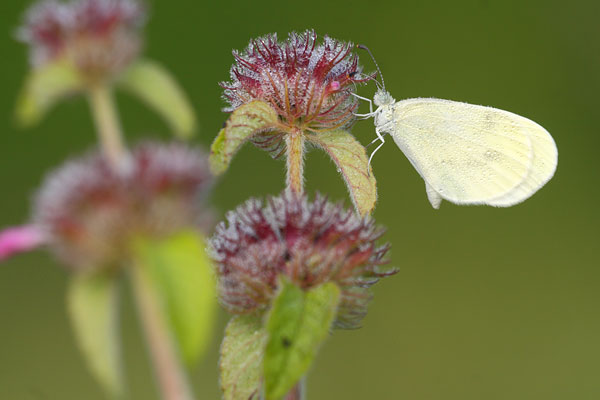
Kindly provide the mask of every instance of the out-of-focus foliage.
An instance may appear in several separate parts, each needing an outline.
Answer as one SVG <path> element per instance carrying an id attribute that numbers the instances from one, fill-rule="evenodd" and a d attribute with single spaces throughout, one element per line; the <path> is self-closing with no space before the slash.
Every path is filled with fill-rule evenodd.
<path id="1" fill-rule="evenodd" d="M 211 263 L 207 256 L 205 240 L 198 233 L 191 231 L 183 231 L 161 240 L 152 240 L 140 239 L 135 243 L 134 252 L 138 266 L 145 269 L 145 273 L 156 293 L 169 322 L 181 355 L 188 364 L 193 365 L 206 349 L 213 334 L 216 303 L 215 285 Z"/>
<path id="2" fill-rule="evenodd" d="M 140 60 L 127 69 L 120 79 L 120 83 L 124 89 L 132 93 L 162 116 L 169 125 L 174 134 L 183 138 L 189 138 L 197 128 L 197 123 L 193 108 L 184 92 L 172 76 L 166 69 L 156 62 L 148 60 Z"/>
<path id="3" fill-rule="evenodd" d="M 113 271 L 90 272 L 77 273 L 71 278 L 67 299 L 69 312 L 76 339 L 91 370 L 110 395 L 117 397 L 123 395 L 122 362 L 120 351 L 120 338 L 118 318 L 119 313 L 118 292 L 118 282 Z"/>

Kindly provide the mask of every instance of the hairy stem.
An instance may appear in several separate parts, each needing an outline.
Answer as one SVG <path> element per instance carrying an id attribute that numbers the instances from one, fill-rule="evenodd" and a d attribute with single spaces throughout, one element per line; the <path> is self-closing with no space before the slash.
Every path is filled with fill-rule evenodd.
<path id="1" fill-rule="evenodd" d="M 287 175 L 286 182 L 288 190 L 292 190 L 298 193 L 303 193 L 303 176 L 304 136 L 302 131 L 298 130 L 286 135 L 287 159 Z"/>
<path id="2" fill-rule="evenodd" d="M 131 277 L 137 307 L 156 375 L 163 400 L 190 400 L 194 399 L 186 374 L 182 366 L 172 337 L 165 320 L 165 316 L 155 290 L 145 271 L 143 265 L 133 265 L 131 269 Z"/>
<path id="3" fill-rule="evenodd" d="M 130 161 L 128 152 L 123 143 L 121 129 L 111 90 L 107 85 L 98 84 L 89 88 L 88 95 L 89 101 L 96 127 L 103 154 L 110 166 L 116 171 L 121 172 L 126 171 Z"/>

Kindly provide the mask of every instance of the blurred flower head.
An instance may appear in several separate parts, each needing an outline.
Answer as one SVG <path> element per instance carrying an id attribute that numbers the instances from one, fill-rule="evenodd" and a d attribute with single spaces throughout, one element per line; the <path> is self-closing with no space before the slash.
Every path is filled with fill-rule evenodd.
<path id="1" fill-rule="evenodd" d="M 212 183 L 205 153 L 178 143 L 165 144 L 143 143 L 132 150 L 132 168 L 127 175 L 115 173 L 102 156 L 95 153 L 70 161 L 48 175 L 36 198 L 33 222 L 43 233 L 49 246 L 66 265 L 78 268 L 105 267 L 123 259 L 133 237 L 137 235 L 160 237 L 182 229 L 193 228 L 208 230 L 212 215 L 202 201 Z"/>
<path id="2" fill-rule="evenodd" d="M 352 211 L 330 203 L 318 194 L 313 202 L 291 191 L 286 191 L 283 195 L 269 199 L 265 207 L 257 200 L 250 200 L 227 215 L 227 223 L 223 222 L 217 226 L 215 235 L 210 239 L 212 257 L 216 261 L 220 299 L 225 308 L 232 313 L 246 313 L 267 308 L 277 291 L 278 275 L 284 275 L 300 288 L 307 289 L 328 282 L 335 282 L 341 290 L 341 299 L 336 320 L 336 326 L 346 328 L 356 328 L 366 313 L 367 304 L 370 299 L 369 287 L 385 276 L 393 274 L 393 270 L 382 270 L 380 266 L 385 263 L 384 256 L 389 249 L 388 245 L 379 246 L 375 243 L 385 231 L 376 226 L 373 220 L 359 217 Z"/>
<path id="3" fill-rule="evenodd" d="M 354 119 L 353 112 L 357 107 L 357 100 L 351 95 L 355 90 L 355 84 L 369 80 L 373 76 L 362 76 L 357 56 L 352 53 L 353 45 L 325 36 L 322 44 L 317 44 L 317 36 L 314 31 L 307 31 L 301 34 L 291 33 L 286 41 L 278 42 L 276 34 L 271 34 L 251 41 L 244 52 L 233 51 L 236 62 L 230 69 L 231 82 L 223 82 L 224 98 L 230 105 L 225 111 L 232 111 L 241 105 L 254 100 L 261 100 L 269 103 L 278 114 L 284 127 L 313 131 L 336 129 L 350 124 Z"/>
<path id="4" fill-rule="evenodd" d="M 23 25 L 18 32 L 18 38 L 30 46 L 30 58 L 33 66 L 39 66 L 58 59 L 65 59 L 70 62 L 89 80 L 96 80 L 111 77 L 124 69 L 139 53 L 142 41 L 140 31 L 145 19 L 144 7 L 136 0 L 73 0 L 67 3 L 55 0 L 42 0 L 31 7 L 26 14 Z"/>

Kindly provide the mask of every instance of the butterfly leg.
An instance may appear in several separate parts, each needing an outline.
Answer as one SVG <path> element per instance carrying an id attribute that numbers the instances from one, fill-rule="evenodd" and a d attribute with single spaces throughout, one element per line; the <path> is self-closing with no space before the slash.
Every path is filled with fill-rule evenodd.
<path id="1" fill-rule="evenodd" d="M 368 161 L 368 169 L 370 175 L 371 166 L 371 162 L 373 157 L 378 150 L 384 145 L 385 141 L 384 137 L 381 133 L 378 127 L 376 130 L 377 137 L 372 143 L 376 141 L 376 140 L 380 140 L 381 142 L 379 145 L 371 154 Z"/>
<path id="2" fill-rule="evenodd" d="M 381 140 L 378 135 L 378 137 L 377 137 L 371 142 L 367 145 L 364 147 L 368 147 L 370 146 L 376 142 Z M 383 132 L 381 136 L 384 136 L 388 134 L 387 132 Z"/>
<path id="3" fill-rule="evenodd" d="M 354 93 L 349 93 L 352 95 L 357 98 L 361 100 L 367 101 L 369 103 L 369 107 L 370 111 L 368 114 L 354 114 L 355 116 L 369 118 L 367 117 L 372 117 L 374 113 L 373 110 L 373 105 L 372 100 L 369 99 L 358 95 Z"/>

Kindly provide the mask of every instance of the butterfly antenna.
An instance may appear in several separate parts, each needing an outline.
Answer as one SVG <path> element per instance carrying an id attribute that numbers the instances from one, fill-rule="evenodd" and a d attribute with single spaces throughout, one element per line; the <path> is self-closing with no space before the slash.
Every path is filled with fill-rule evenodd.
<path id="1" fill-rule="evenodd" d="M 379 75 L 381 79 L 382 85 L 383 90 L 385 90 L 385 84 L 383 76 L 379 67 L 373 55 L 367 46 L 360 44 L 359 43 L 356 47 L 361 49 L 366 50 L 372 59 L 375 65 Z"/>
<path id="2" fill-rule="evenodd" d="M 381 88 L 382 86 L 382 85 L 376 77 L 371 78 L 374 80 L 378 88 Z M 348 75 L 351 78 L 358 75 L 360 74 L 358 72 L 354 72 Z M 360 75 L 359 79 L 363 76 L 366 78 L 369 78 L 369 76 L 365 74 L 365 75 Z M 356 83 L 357 82 L 353 80 L 353 83 L 356 89 L 357 86 Z"/>

